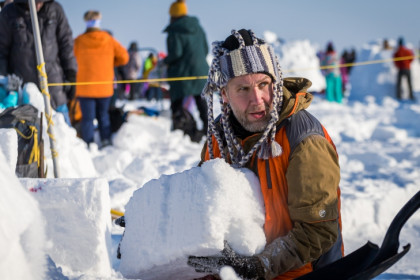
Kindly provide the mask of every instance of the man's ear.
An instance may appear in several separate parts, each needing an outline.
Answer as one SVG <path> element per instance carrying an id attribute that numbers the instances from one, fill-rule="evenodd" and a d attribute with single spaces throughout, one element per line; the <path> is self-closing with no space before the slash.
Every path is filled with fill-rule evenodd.
<path id="1" fill-rule="evenodd" d="M 221 90 L 221 94 L 222 96 L 223 102 L 228 104 L 229 102 L 227 95 L 227 93 L 226 88 L 222 88 Z"/>

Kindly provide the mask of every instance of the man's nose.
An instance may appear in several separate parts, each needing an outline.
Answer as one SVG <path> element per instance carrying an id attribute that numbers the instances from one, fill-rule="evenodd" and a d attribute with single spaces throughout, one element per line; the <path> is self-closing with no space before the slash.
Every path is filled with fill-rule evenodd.
<path id="1" fill-rule="evenodd" d="M 252 87 L 251 92 L 251 102 L 255 104 L 258 104 L 263 103 L 263 92 L 260 88 L 256 87 Z"/>

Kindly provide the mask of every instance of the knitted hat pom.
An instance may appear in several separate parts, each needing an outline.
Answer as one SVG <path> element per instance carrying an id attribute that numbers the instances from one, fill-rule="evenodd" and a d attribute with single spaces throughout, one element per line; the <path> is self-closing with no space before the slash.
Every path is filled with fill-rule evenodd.
<path id="1" fill-rule="evenodd" d="M 170 16 L 174 18 L 176 18 L 187 15 L 188 10 L 186 5 L 185 0 L 177 0 L 171 4 L 169 11 Z"/>

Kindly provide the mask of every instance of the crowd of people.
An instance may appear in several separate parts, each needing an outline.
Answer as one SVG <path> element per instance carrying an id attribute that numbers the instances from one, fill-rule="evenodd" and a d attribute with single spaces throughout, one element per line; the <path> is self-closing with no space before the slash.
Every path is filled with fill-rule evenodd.
<path id="1" fill-rule="evenodd" d="M 140 98 L 161 100 L 165 93 L 171 100 L 172 128 L 182 130 L 194 141 L 198 142 L 207 134 L 208 122 L 206 101 L 200 96 L 205 83 L 205 79 L 181 80 L 172 80 L 167 87 L 162 87 L 161 82 L 136 82 L 137 79 L 150 79 L 206 76 L 209 68 L 206 58 L 209 52 L 206 34 L 197 17 L 189 15 L 185 0 L 175 0 L 169 8 L 170 23 L 163 29 L 167 36 L 167 53 L 152 51 L 143 60 L 140 54 L 140 49 L 136 41 L 132 41 L 126 49 L 112 36 L 112 32 L 101 29 L 101 11 L 87 11 L 84 17 L 86 31 L 75 39 L 63 9 L 59 2 L 48 0 L 35 0 L 41 33 L 41 41 L 48 47 L 44 48 L 45 65 L 49 83 L 70 83 L 121 80 L 128 82 L 120 84 L 77 86 L 54 86 L 49 89 L 52 108 L 63 115 L 67 123 L 75 127 L 79 135 L 88 145 L 94 141 L 94 129 L 93 120 L 97 119 L 102 146 L 111 145 L 109 108 L 114 109 L 117 98 L 132 100 Z M 34 44 L 29 7 L 26 0 L 9 0 L 3 2 L 0 20 L 0 75 L 6 76 L 12 74 L 21 79 L 23 83 L 39 83 Z M 329 42 L 324 52 L 319 52 L 320 65 L 326 81 L 325 96 L 326 100 L 341 103 L 349 88 L 349 78 L 353 64 L 356 60 L 356 49 L 344 50 L 340 56 L 335 49 L 333 43 Z M 401 100 L 401 84 L 404 78 L 408 81 L 409 98 L 414 100 L 410 68 L 411 59 L 397 60 L 405 56 L 414 56 L 413 52 L 405 47 L 402 37 L 395 55 L 395 65 L 398 69 L 396 92 L 396 98 Z M 196 122 L 184 104 L 188 96 L 194 99 L 202 124 L 202 129 L 197 129 Z M 385 38 L 384 48 L 391 48 Z M 5 102 L 16 99 L 11 95 Z M 59 20 L 50 20 L 56 16 Z M 7 92 L 1 95 L 6 96 Z"/>
<path id="2" fill-rule="evenodd" d="M 115 108 L 116 98 L 134 100 L 140 98 L 161 100 L 166 90 L 160 82 L 140 83 L 134 81 L 140 78 L 145 79 L 161 78 L 165 75 L 172 77 L 205 76 L 209 70 L 206 60 L 208 46 L 206 35 L 197 18 L 188 15 L 186 1 L 176 0 L 169 8 L 170 23 L 165 29 L 167 35 L 167 54 L 151 51 L 148 57 L 143 61 L 139 53 L 140 49 L 136 41 L 131 42 L 127 49 L 116 40 L 110 31 L 101 29 L 101 11 L 89 10 L 83 16 L 86 28 L 84 33 L 74 38 L 64 10 L 58 2 L 49 0 L 36 0 L 35 2 L 44 57 L 48 82 L 62 85 L 50 87 L 49 92 L 52 109 L 63 114 L 65 121 L 76 128 L 78 135 L 89 145 L 94 142 L 95 128 L 93 120 L 97 119 L 101 148 L 111 144 L 111 121 L 109 111 Z M 0 75 L 5 76 L 14 74 L 24 84 L 30 82 L 40 85 L 37 67 L 35 41 L 32 28 L 30 8 L 27 0 L 3 1 L 0 19 Z M 170 82 L 170 94 L 173 129 L 180 129 L 190 136 L 193 141 L 199 142 L 206 133 L 207 127 L 207 106 L 200 93 L 206 80 Z M 184 108 L 184 99 L 193 95 L 203 123 L 203 129 L 191 130 L 191 121 L 195 121 Z M 16 99 L 15 90 L 2 90 L 4 104 L 18 105 L 10 101 Z M 113 80 L 123 80 L 128 82 L 121 84 L 112 84 Z M 99 81 L 111 81 L 106 84 L 102 83 L 94 84 Z M 91 84 L 79 85 L 86 82 Z"/>
<path id="3" fill-rule="evenodd" d="M 345 94 L 349 87 L 349 79 L 353 65 L 356 61 L 356 52 L 354 48 L 349 51 L 345 49 L 340 56 L 337 53 L 332 42 L 328 42 L 325 52 L 318 52 L 318 57 L 320 60 L 321 70 L 326 79 L 325 97 L 327 101 L 341 103 Z M 408 99 L 415 101 L 414 100 L 411 72 L 411 64 L 415 57 L 414 51 L 405 46 L 404 38 L 400 37 L 398 40 L 398 44 L 395 49 L 390 44 L 386 37 L 383 41 L 382 49 L 386 51 L 393 51 L 393 58 L 394 64 L 397 70 L 396 87 L 396 99 L 400 100 L 404 99 L 402 95 L 402 83 L 403 79 L 406 79 L 408 87 Z"/>

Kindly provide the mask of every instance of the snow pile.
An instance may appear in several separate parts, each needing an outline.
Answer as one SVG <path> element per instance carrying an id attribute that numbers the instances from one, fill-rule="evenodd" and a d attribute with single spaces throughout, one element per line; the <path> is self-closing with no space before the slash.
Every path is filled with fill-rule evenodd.
<path id="1" fill-rule="evenodd" d="M 2 216 L 0 226 L 0 279 L 8 280 L 25 279 L 43 280 L 47 269 L 46 264 L 46 257 L 45 253 L 46 247 L 45 223 L 37 202 L 22 186 L 14 174 L 14 170 L 9 167 L 3 154 L 0 148 L 0 212 Z"/>
<path id="2" fill-rule="evenodd" d="M 187 279 L 198 276 L 192 268 L 187 266 L 187 256 L 192 255 L 210 255 L 219 253 L 223 249 L 224 239 L 240 254 L 252 255 L 261 251 L 265 245 L 265 238 L 263 227 L 265 218 L 264 211 L 264 205 L 258 179 L 252 172 L 246 169 L 235 169 L 231 167 L 222 159 L 217 159 L 204 163 L 202 167 L 195 167 L 184 172 L 171 175 L 165 175 L 156 180 L 152 180 L 135 192 L 126 207 L 126 228 L 121 245 L 121 259 L 120 270 L 125 277 L 147 279 L 167 279 L 174 275 L 181 279 Z"/>
<path id="3" fill-rule="evenodd" d="M 264 39 L 274 47 L 275 52 L 279 58 L 279 62 L 283 72 L 284 77 L 303 77 L 311 80 L 312 84 L 309 91 L 319 92 L 326 88 L 325 79 L 320 70 L 320 61 L 316 54 L 317 45 L 312 44 L 309 40 L 283 42 L 277 38 L 276 34 L 266 31 L 264 34 Z"/>
<path id="4" fill-rule="evenodd" d="M 109 277 L 111 273 L 110 253 L 111 249 L 111 226 L 108 182 L 103 179 L 19 179 L 22 184 L 39 203 L 42 214 L 47 223 L 46 232 L 48 240 L 47 253 L 57 265 L 62 267 L 64 273 L 68 275 L 77 275 L 84 274 L 105 277 Z"/>
<path id="5" fill-rule="evenodd" d="M 9 166 L 11 170 L 15 170 L 17 162 L 18 152 L 18 138 L 15 129 L 4 129 L 0 128 L 0 143 L 3 143 L 0 147 L 0 153 L 2 152 L 5 157 L 5 161 Z"/>

